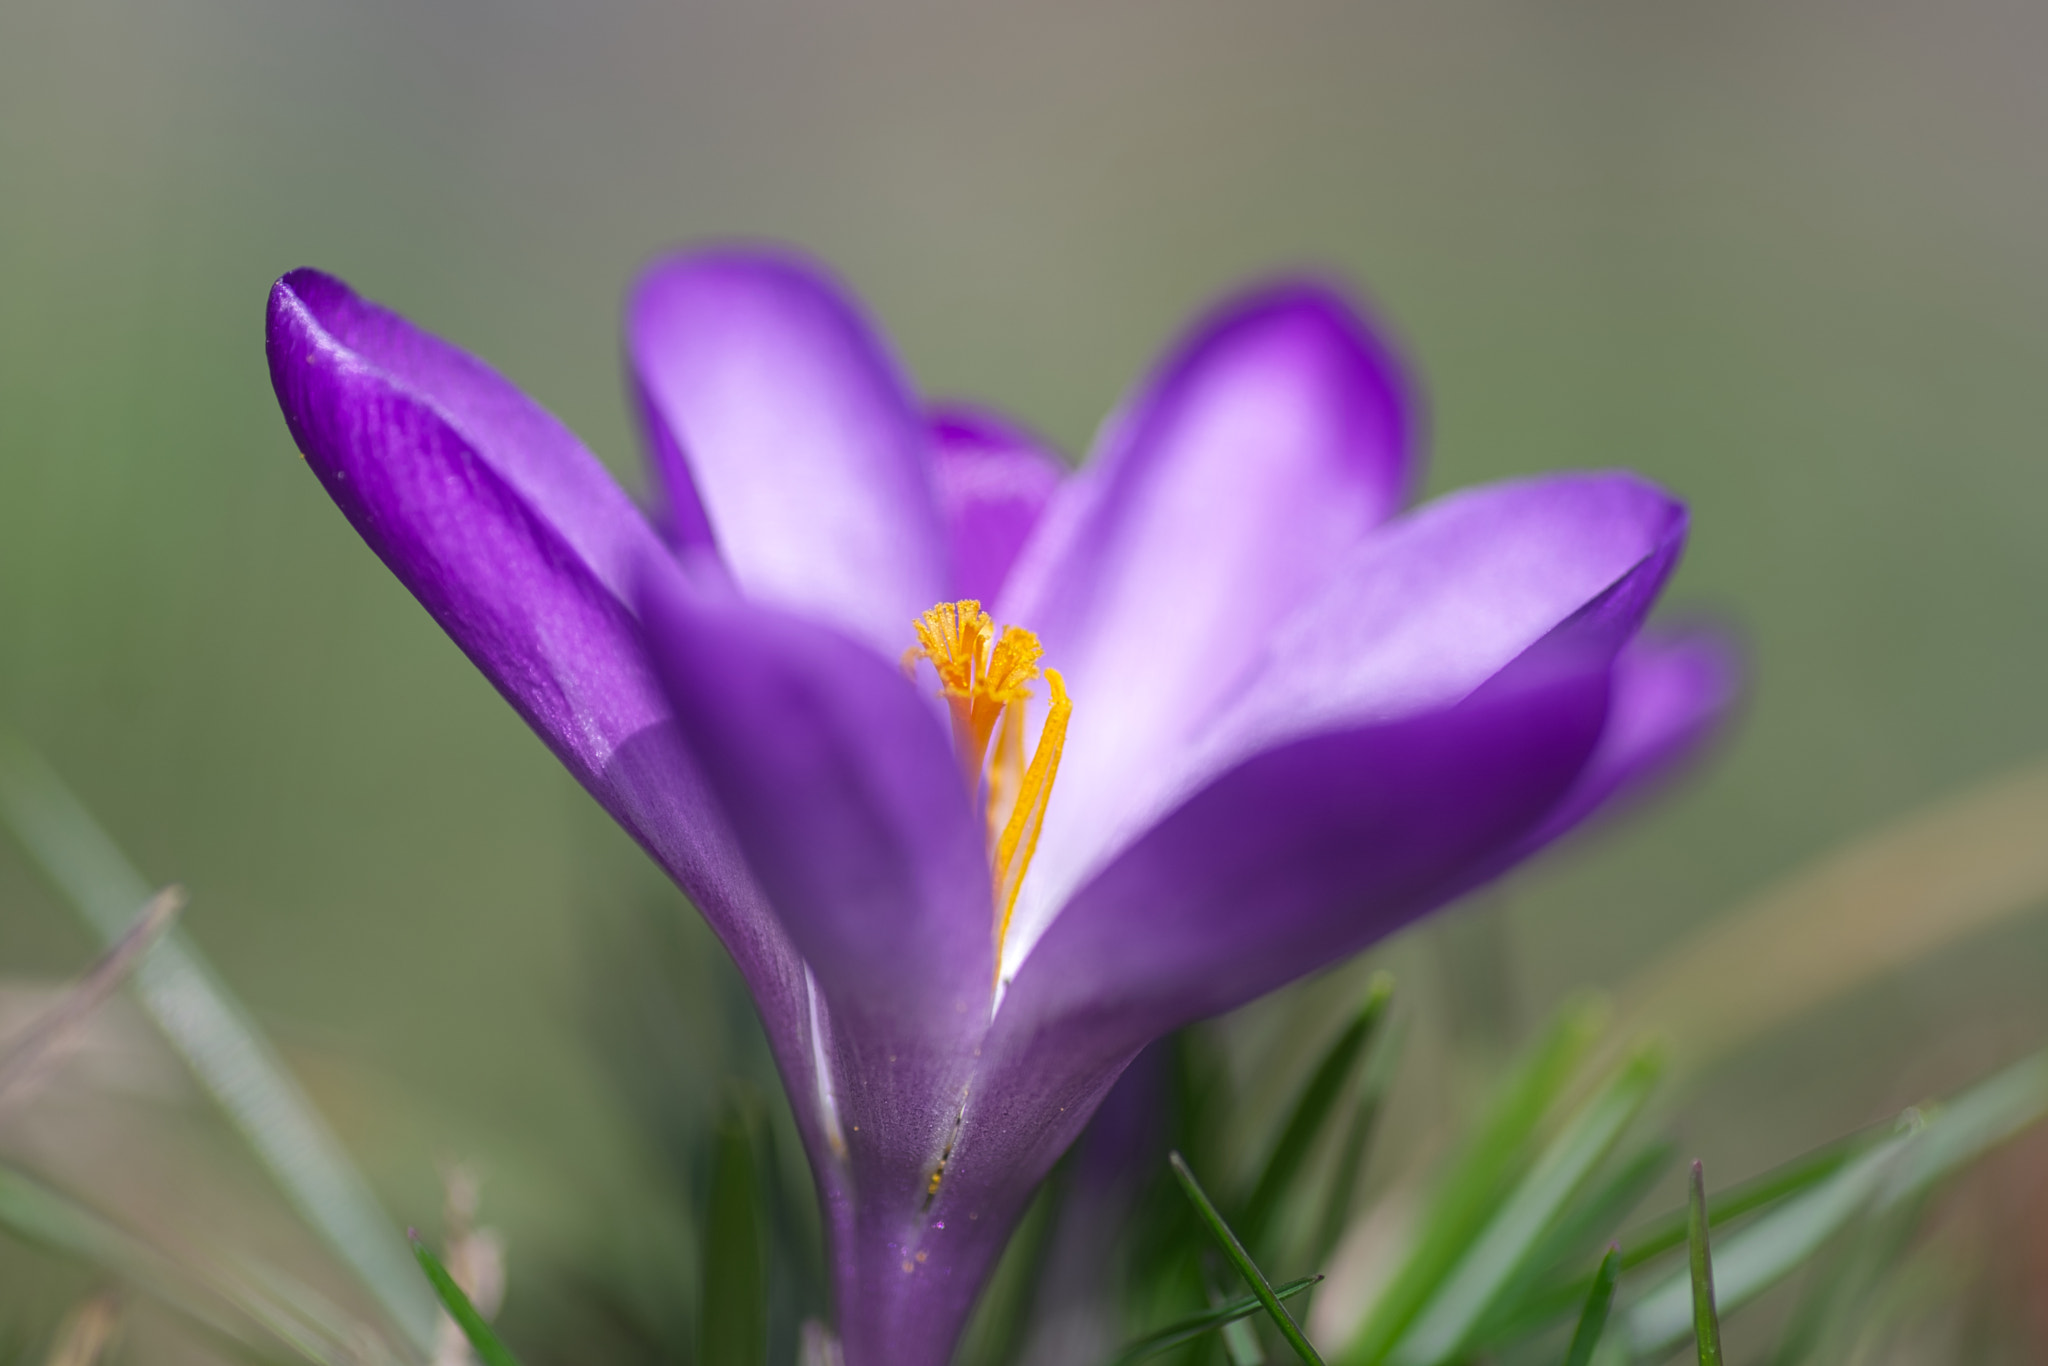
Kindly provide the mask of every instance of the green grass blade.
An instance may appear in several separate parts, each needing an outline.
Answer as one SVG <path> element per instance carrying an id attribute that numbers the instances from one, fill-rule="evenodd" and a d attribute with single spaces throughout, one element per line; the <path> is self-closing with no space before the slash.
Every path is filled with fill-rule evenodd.
<path id="1" fill-rule="evenodd" d="M 702 1294 L 700 1302 L 700 1360 L 722 1366 L 763 1366 L 766 1360 L 768 1325 L 763 1207 L 752 1132 L 746 1116 L 737 1104 L 728 1108 L 718 1130 L 702 1252 Z"/>
<path id="2" fill-rule="evenodd" d="M 1218 1334 L 1224 1358 L 1229 1366 L 1270 1366 L 1264 1346 L 1252 1321 L 1240 1318 L 1225 1324 Z M 1224 1303 L 1227 1297 L 1220 1287 L 1211 1284 L 1209 1298 L 1212 1305 Z"/>
<path id="3" fill-rule="evenodd" d="M 1371 1310 L 1342 1358 L 1345 1366 L 1378 1366 L 1495 1211 L 1502 1196 L 1521 1175 L 1537 1128 L 1573 1079 L 1577 1067 L 1605 1024 L 1605 1010 L 1588 1002 L 1563 1011 L 1504 1086 L 1472 1140 L 1443 1173 L 1419 1225 L 1419 1233 L 1405 1260 Z"/>
<path id="4" fill-rule="evenodd" d="M 1126 1366 L 1173 1349 L 1231 1323 L 1262 1312 L 1265 1307 L 1257 1297 L 1248 1295 L 1179 1321 L 1130 1342 L 1106 1366 Z M 1311 1288 L 1323 1279 L 1319 1274 L 1298 1279 L 1273 1288 L 1276 1299 L 1285 1301 Z"/>
<path id="5" fill-rule="evenodd" d="M 1696 1161 L 1691 1166 L 1688 1234 L 1689 1268 L 1693 1323 L 1699 1366 L 1724 1366 L 1716 1303 L 1702 1162 Z"/>
<path id="6" fill-rule="evenodd" d="M 414 1347 L 425 1353 L 433 1348 L 433 1304 L 405 1262 L 400 1234 L 341 1145 L 244 1009 L 234 999 L 180 928 L 172 926 L 134 967 L 131 982 L 145 1009 L 272 1173 L 300 1213 L 360 1280 Z M 154 892 L 47 765 L 15 737 L 0 731 L 0 816 L 34 860 L 110 947 L 118 942 Z"/>
<path id="7" fill-rule="evenodd" d="M 1348 1227 L 1359 1181 L 1395 1075 L 1404 1033 L 1398 1021 L 1390 1026 L 1368 1060 L 1348 1129 L 1343 1137 L 1311 1248 L 1311 1263 L 1324 1264 Z"/>
<path id="8" fill-rule="evenodd" d="M 457 1282 L 415 1232 L 409 1232 L 412 1251 L 437 1296 L 485 1366 L 519 1366 L 517 1360 L 498 1338 Z"/>
<path id="9" fill-rule="evenodd" d="M 1177 1179 L 1201 1218 L 1224 1253 L 1264 1307 L 1282 1336 L 1300 1359 L 1311 1366 L 1323 1366 L 1322 1359 L 1303 1334 L 1279 1299 L 1265 1276 L 1254 1263 L 1238 1238 L 1221 1216 L 1180 1154 L 1169 1153 L 1169 1162 Z"/>
<path id="10" fill-rule="evenodd" d="M 1889 1315 L 1913 1300 L 1924 1304 L 1924 1287 L 1916 1290 L 1911 1283 L 1918 1279 L 1909 1248 L 1922 1228 L 1922 1210 L 1918 1204 L 1874 1212 L 1859 1223 L 1839 1255 L 1824 1260 L 1803 1287 L 1770 1360 L 1770 1366 L 1805 1366 L 1809 1363 L 1841 1363 L 1870 1358 L 1873 1353 L 1857 1350 L 1859 1338 L 1867 1348 L 1874 1340 L 1870 1335 Z"/>
<path id="11" fill-rule="evenodd" d="M 1583 1306 L 1597 1273 L 1572 1274 L 1594 1245 L 1614 1243 L 1614 1233 L 1621 1221 L 1655 1186 L 1676 1156 L 1676 1145 L 1661 1139 L 1634 1154 L 1600 1179 L 1585 1197 L 1574 1201 L 1556 1226 L 1530 1252 L 1523 1271 L 1502 1292 L 1497 1307 L 1477 1328 L 1471 1347 L 1481 1355 L 1561 1322 Z"/>
<path id="12" fill-rule="evenodd" d="M 1661 1076 L 1662 1064 L 1657 1054 L 1645 1050 L 1629 1060 L 1610 1081 L 1569 1120 L 1522 1181 L 1518 1183 L 1387 1356 L 1401 1366 L 1431 1366 L 1457 1358 L 1501 1296 L 1525 1268 L 1530 1255 L 1648 1099 Z"/>
<path id="13" fill-rule="evenodd" d="M 1711 1214 L 1711 1227 L 1717 1227 L 1817 1185 L 1838 1172 L 1858 1154 L 1867 1151 L 1894 1131 L 1887 1126 L 1854 1134 L 1821 1147 L 1728 1189 L 1716 1199 Z M 1657 1219 L 1644 1229 L 1623 1239 L 1622 1268 L 1628 1271 L 1671 1251 L 1688 1246 L 1689 1203 Z"/>
<path id="14" fill-rule="evenodd" d="M 2048 1115 L 2048 1051 L 2034 1053 L 1976 1085 L 1934 1111 L 1919 1139 L 1902 1159 L 1882 1202 L 1887 1208 L 1918 1197 L 1947 1176 Z"/>
<path id="15" fill-rule="evenodd" d="M 1618 1246 L 1610 1246 L 1599 1266 L 1587 1295 L 1564 1360 L 1564 1366 L 1588 1366 L 1600 1341 L 1610 1314 L 1621 1269 Z"/>
<path id="16" fill-rule="evenodd" d="M 1780 1365 L 1846 1357 L 1848 1345 L 1867 1332 L 1897 1288 L 1903 1254 L 1919 1223 L 1925 1198 L 1940 1181 L 2048 1114 L 2048 1053 L 2037 1053 L 2021 1060 L 1934 1110 L 1919 1133 L 1890 1167 L 1854 1240 L 1804 1294 L 1772 1360 Z"/>
<path id="17" fill-rule="evenodd" d="M 1726 1239 L 1713 1260 L 1717 1314 L 1737 1309 L 1799 1267 L 1825 1243 L 1870 1207 L 1916 1135 L 1910 1132 L 1868 1150 L 1825 1181 L 1788 1200 Z M 1693 1331 L 1694 1294 L 1689 1268 L 1681 1270 L 1646 1293 L 1629 1311 L 1629 1337 L 1636 1356 L 1663 1356 L 1678 1347 Z"/>
<path id="18" fill-rule="evenodd" d="M 1678 1157 L 1676 1143 L 1660 1137 L 1599 1174 L 1585 1196 L 1574 1203 L 1532 1254 L 1532 1264 L 1546 1274 L 1554 1274 L 1580 1262 L 1592 1249 L 1618 1243 L 1616 1235 L 1623 1221 L 1661 1182 Z M 1587 1283 L 1583 1277 L 1577 1285 L 1582 1291 Z"/>
<path id="19" fill-rule="evenodd" d="M 1710 1228 L 1718 1229 L 1732 1221 L 1806 1191 L 1837 1173 L 1850 1160 L 1883 1140 L 1880 1131 L 1864 1131 L 1826 1145 L 1722 1192 L 1710 1208 Z M 1487 1331 L 1489 1340 L 1504 1342 L 1558 1320 L 1583 1299 L 1591 1284 L 1591 1275 L 1582 1275 L 1563 1285 L 1544 1288 Z M 1683 1206 L 1654 1220 L 1640 1232 L 1622 1239 L 1621 1269 L 1630 1271 L 1671 1251 L 1685 1247 L 1689 1206 Z M 1890 1126 L 1883 1133 L 1896 1133 Z"/>
<path id="20" fill-rule="evenodd" d="M 1304 1088 L 1244 1206 L 1238 1225 L 1242 1237 L 1250 1244 L 1261 1245 L 1273 1217 L 1327 1123 L 1347 1083 L 1385 1017 L 1392 995 L 1392 978 L 1382 972 L 1375 976 L 1357 1013 L 1325 1053 Z"/>

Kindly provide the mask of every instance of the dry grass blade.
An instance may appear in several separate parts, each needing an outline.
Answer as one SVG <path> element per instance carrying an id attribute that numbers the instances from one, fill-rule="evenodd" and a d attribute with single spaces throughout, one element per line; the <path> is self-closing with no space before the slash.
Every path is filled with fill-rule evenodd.
<path id="1" fill-rule="evenodd" d="M 165 1248 L 17 1170 L 0 1165 L 0 1230 L 29 1243 L 89 1263 L 237 1347 L 233 1359 L 302 1360 L 318 1366 L 345 1366 L 367 1360 L 392 1361 L 373 1329 L 338 1314 L 307 1289 L 276 1270 L 257 1267 L 235 1272 L 197 1247 Z"/>
<path id="2" fill-rule="evenodd" d="M 41 1075 L 60 1045 L 81 1027 L 105 1000 L 117 989 L 139 959 L 171 925 L 186 903 L 184 890 L 172 884 L 153 895 L 123 935 L 55 1005 L 34 1021 L 0 1058 L 0 1104 L 25 1083 Z"/>
<path id="3" fill-rule="evenodd" d="M 1630 1033 L 1648 1030 L 1669 1035 L 1680 1067 L 1693 1070 L 1744 1045 L 1824 1001 L 2048 899 L 2048 764 L 2038 761 L 1903 819 L 1818 860 L 1708 925 L 1620 993 Z"/>
<path id="4" fill-rule="evenodd" d="M 95 1366 L 105 1356 L 119 1328 L 121 1319 L 121 1302 L 117 1291 L 107 1290 L 96 1294 L 78 1307 L 67 1319 L 46 1361 L 46 1366 Z"/>
<path id="5" fill-rule="evenodd" d="M 272 1045 L 181 929 L 172 927 L 154 951 L 134 963 L 134 989 L 143 1006 L 313 1228 L 355 1274 L 422 1357 L 432 1352 L 436 1321 L 433 1300 L 375 1194 Z M 14 736 L 0 729 L 0 828 L 8 828 L 52 882 L 111 947 L 129 929 L 135 908 L 150 899 L 150 888 L 105 831 L 41 758 Z"/>

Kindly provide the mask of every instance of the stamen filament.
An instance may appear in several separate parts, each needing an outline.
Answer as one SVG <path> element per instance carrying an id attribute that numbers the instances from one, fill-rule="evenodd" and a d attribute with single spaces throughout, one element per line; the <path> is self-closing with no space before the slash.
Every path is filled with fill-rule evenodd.
<path id="1" fill-rule="evenodd" d="M 988 846 L 992 850 L 996 847 L 1010 812 L 1014 809 L 1026 767 L 1024 737 L 1026 704 L 1020 701 L 1005 708 L 990 761 L 986 813 Z"/>
<path id="2" fill-rule="evenodd" d="M 1045 673 L 1051 695 L 1050 708 L 1029 766 L 1025 772 L 1007 823 L 996 845 L 993 867 L 997 914 L 995 932 L 998 977 L 1000 981 L 1002 948 L 1025 874 L 1034 855 L 1061 755 L 1072 707 L 1059 671 L 1047 669 Z"/>

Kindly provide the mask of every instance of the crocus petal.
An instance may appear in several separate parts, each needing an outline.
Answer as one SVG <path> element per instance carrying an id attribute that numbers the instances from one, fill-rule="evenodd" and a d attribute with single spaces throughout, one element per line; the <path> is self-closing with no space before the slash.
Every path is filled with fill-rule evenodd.
<path id="1" fill-rule="evenodd" d="M 1075 702 L 1056 797 L 1049 819 L 1074 830 L 1097 826 L 1138 777 L 1153 775 L 1172 763 L 1190 728 L 1222 698 L 1280 620 L 1318 587 L 1359 540 L 1398 508 L 1412 479 L 1416 419 L 1408 385 L 1389 349 L 1342 296 L 1316 284 L 1291 284 L 1236 299 L 1205 320 L 1109 425 L 1092 464 L 1062 487 L 1012 573 L 997 616 L 1037 632 Z M 1044 838 L 1061 842 L 1051 823 Z"/>
<path id="2" fill-rule="evenodd" d="M 1682 551 L 1687 522 L 1684 505 L 1654 485 L 1628 474 L 1576 474 L 1494 484 L 1441 498 L 1361 544 L 1319 594 L 1289 617 L 1214 728 L 1227 744 L 1246 747 L 1333 724 L 1410 714 L 1460 700 L 1547 636 L 1567 628 L 1585 650 L 1616 652 L 1638 628 Z"/>
<path id="3" fill-rule="evenodd" d="M 1696 628 L 1679 633 L 1646 635 L 1631 642 L 1615 660 L 1613 697 L 1602 739 L 1582 774 L 1561 802 L 1509 857 L 1513 861 L 1551 842 L 1586 819 L 1666 779 L 1697 754 L 1726 721 L 1740 694 L 1741 670 L 1736 650 L 1721 632 L 1708 628 Z"/>
<path id="4" fill-rule="evenodd" d="M 761 898 L 676 733 L 623 593 L 648 562 L 666 566 L 666 552 L 608 474 L 560 423 L 481 363 L 318 273 L 302 269 L 279 280 L 269 301 L 268 350 L 273 383 L 291 433 L 310 466 L 354 528 L 579 780 L 688 892 L 731 951 L 758 1001 L 806 1132 L 815 1132 L 818 1115 L 808 1100 L 811 1061 L 802 965 Z"/>
<path id="5" fill-rule="evenodd" d="M 407 475 L 415 454 L 453 442 L 467 448 L 486 474 L 538 514 L 606 591 L 622 601 L 634 582 L 637 558 L 657 548 L 643 517 L 601 464 L 559 420 L 479 360 L 352 291 L 344 281 L 304 268 L 280 278 L 270 298 L 268 348 L 272 377 L 289 427 L 316 474 L 331 487 L 363 475 L 391 481 Z M 512 612 L 520 585 L 508 585 L 494 594 Z M 409 510 L 430 494 L 453 495 L 428 485 L 399 510 Z M 392 534 L 422 536 L 431 528 L 392 526 Z M 423 548 L 423 555 L 453 554 L 466 547 Z M 444 500 L 438 510 L 453 519 L 461 504 Z M 370 511 L 372 493 L 351 497 Z"/>
<path id="6" fill-rule="evenodd" d="M 948 585 L 945 539 L 935 503 L 925 428 L 899 369 L 854 303 L 816 267 L 783 254 L 735 250 L 662 259 L 641 276 L 628 301 L 626 347 L 680 541 L 709 535 L 740 587 L 751 596 L 826 619 L 884 651 L 903 648 L 916 616 L 942 598 Z"/>
<path id="7" fill-rule="evenodd" d="M 1321 591 L 1297 607 L 1215 713 L 1176 735 L 1172 751 L 1121 773 L 1121 785 L 1087 782 L 1064 765 L 1036 858 L 1006 940 L 1005 972 L 1023 960 L 1069 893 L 1166 808 L 1249 754 L 1307 733 L 1407 715 L 1456 703 L 1551 633 L 1569 630 L 1580 653 L 1612 655 L 1636 627 L 1676 560 L 1686 530 L 1684 507 L 1653 486 L 1627 475 L 1576 475 L 1493 485 L 1440 499 L 1376 532 L 1344 559 Z M 1072 686 L 1077 731 L 1084 702 Z"/>
<path id="8" fill-rule="evenodd" d="M 854 640 L 805 618 L 744 602 L 719 588 L 689 587 L 677 576 L 651 576 L 641 604 L 653 655 L 682 730 L 780 919 L 810 965 L 833 1017 L 829 1040 L 839 1114 L 863 1208 L 914 1213 L 925 1175 L 938 1160 L 958 1111 L 973 1044 L 987 1021 L 993 985 L 993 905 L 983 836 L 939 716 L 897 669 Z"/>
<path id="9" fill-rule="evenodd" d="M 1234 301 L 1204 321 L 1110 425 L 1085 475 L 1064 485 L 1013 573 L 1000 616 L 1037 632 L 1076 701 L 1067 764 L 1101 763 L 1111 772 L 1132 770 L 1210 706 L 1281 621 L 1365 534 L 1397 509 L 1409 484 L 1413 419 L 1405 382 L 1391 353 L 1340 295 L 1304 283 L 1272 289 Z"/>
<path id="10" fill-rule="evenodd" d="M 930 418 L 939 502 L 946 527 L 954 575 L 952 596 L 994 604 L 1017 557 L 1064 475 L 1064 466 L 1045 447 L 1008 422 L 989 413 L 961 407 L 936 409 Z"/>

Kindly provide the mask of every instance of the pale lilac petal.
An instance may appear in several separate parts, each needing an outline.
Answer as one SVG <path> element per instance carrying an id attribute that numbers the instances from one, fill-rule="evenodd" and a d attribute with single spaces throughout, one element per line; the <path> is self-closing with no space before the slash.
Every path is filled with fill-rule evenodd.
<path id="1" fill-rule="evenodd" d="M 310 467 L 359 534 L 580 781 L 683 887 L 727 945 L 754 993 L 808 1138 L 819 1138 L 802 965 L 750 878 L 695 766 L 681 747 L 624 592 L 648 566 L 667 567 L 667 554 L 629 500 L 567 429 L 486 366 L 315 271 L 297 271 L 278 281 L 269 302 L 268 349 L 272 380 L 291 433 Z"/>
<path id="2" fill-rule="evenodd" d="M 904 648 L 917 615 L 944 597 L 949 582 L 945 539 L 934 497 L 926 431 L 907 383 L 866 317 L 821 269 L 787 254 L 737 249 L 667 258 L 647 269 L 631 293 L 626 324 L 627 349 L 680 542 L 691 545 L 707 535 L 748 595 L 826 620 L 883 650 Z"/>
<path id="3" fill-rule="evenodd" d="M 1016 559 L 1065 474 L 1065 467 L 1047 448 L 1009 422 L 980 410 L 952 406 L 934 410 L 931 419 L 939 503 L 947 530 L 954 577 L 951 597 L 994 604 Z"/>
<path id="4" fill-rule="evenodd" d="M 642 602 L 652 653 L 683 733 L 736 833 L 749 865 L 814 974 L 833 1019 L 827 1042 L 842 1129 L 864 1224 L 914 1216 L 924 1182 L 942 1152 L 961 1102 L 974 1043 L 986 1025 L 993 989 L 993 903 L 983 833 L 936 710 L 892 664 L 832 628 L 667 576 L 652 576 Z"/>

